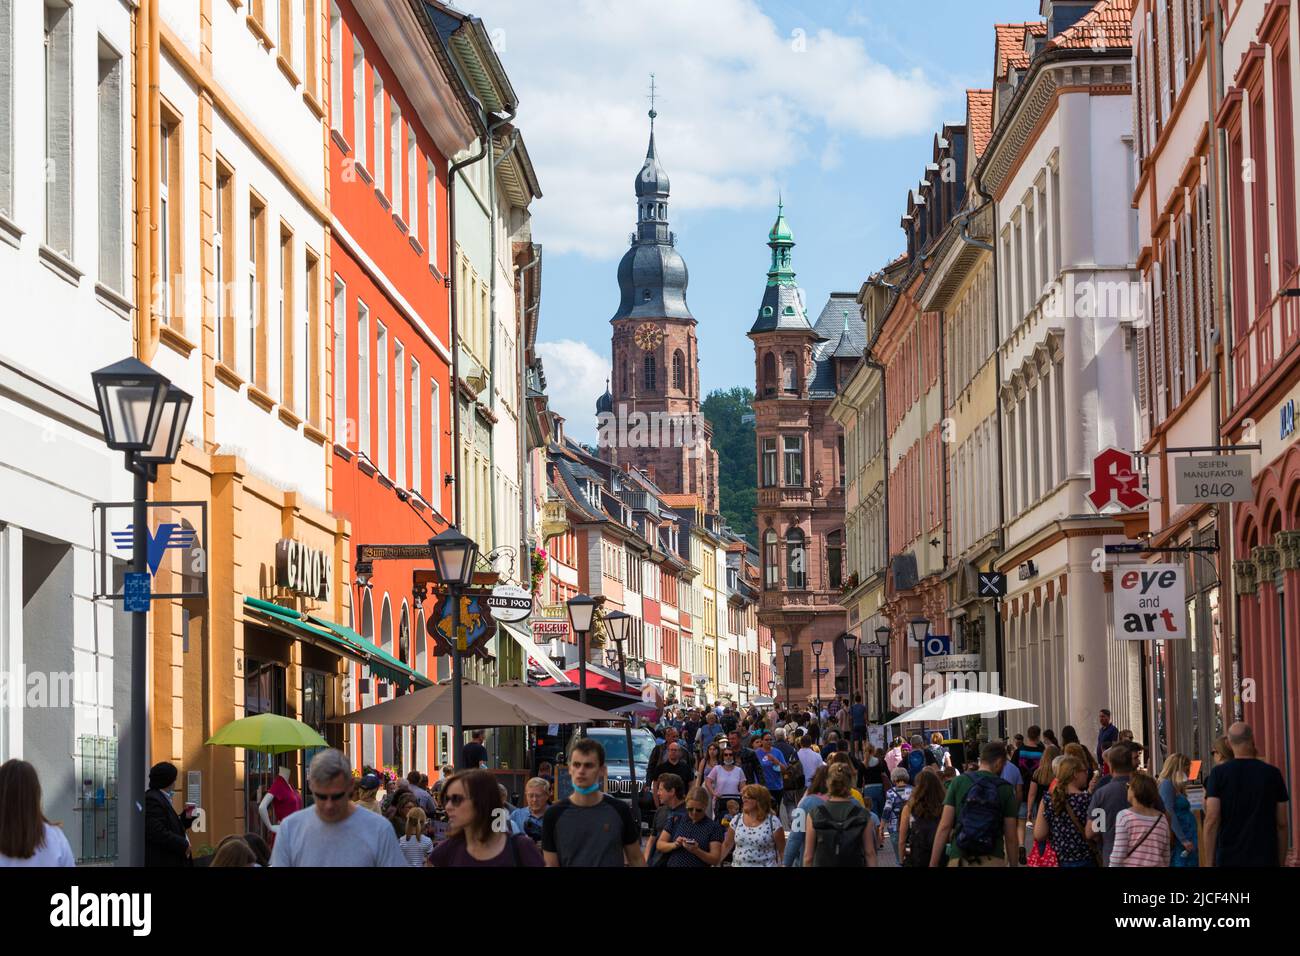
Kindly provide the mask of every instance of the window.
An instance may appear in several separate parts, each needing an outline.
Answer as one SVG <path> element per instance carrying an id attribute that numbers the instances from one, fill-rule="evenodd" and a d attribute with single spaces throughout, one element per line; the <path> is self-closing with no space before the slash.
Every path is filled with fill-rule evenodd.
<path id="1" fill-rule="evenodd" d="M 306 308 L 304 318 L 303 340 L 304 352 L 302 364 L 303 384 L 302 408 L 310 424 L 319 428 L 321 424 L 320 391 L 320 363 L 321 343 L 319 258 L 309 250 L 305 253 L 305 290 Z"/>
<path id="2" fill-rule="evenodd" d="M 393 381 L 395 393 L 394 404 L 394 429 L 396 446 L 395 483 L 400 487 L 406 487 L 406 449 L 405 420 L 406 416 L 405 401 L 406 390 L 405 385 L 406 376 L 405 353 L 404 348 L 398 340 L 393 341 Z"/>
<path id="3" fill-rule="evenodd" d="M 164 108 L 162 117 L 160 152 L 160 207 L 159 212 L 160 236 L 159 240 L 160 320 L 165 324 L 174 324 L 179 332 L 184 333 L 184 258 L 182 137 L 179 118 Z"/>
<path id="4" fill-rule="evenodd" d="M 266 348 L 267 344 L 265 316 L 265 271 L 266 267 L 265 204 L 254 195 L 250 194 L 249 207 L 249 228 L 247 274 L 248 288 L 249 380 L 265 392 L 267 387 L 268 371 Z"/>
<path id="5" fill-rule="evenodd" d="M 313 98 L 320 98 L 320 93 L 317 75 L 319 58 L 317 52 L 319 27 L 316 0 L 302 0 L 304 14 L 303 73 L 305 89 Z"/>
<path id="6" fill-rule="evenodd" d="M 99 141 L 98 173 L 99 281 L 119 293 L 125 289 L 125 271 L 124 214 L 122 58 L 101 40 L 100 44 L 98 77 Z"/>
<path id="7" fill-rule="evenodd" d="M 426 244 L 430 265 L 437 271 L 437 236 L 438 228 L 436 194 L 436 170 L 432 160 L 426 160 L 427 196 L 427 220 L 426 227 L 427 237 Z"/>
<path id="8" fill-rule="evenodd" d="M 217 361 L 232 369 L 236 366 L 235 321 L 233 295 L 236 263 L 232 243 L 228 246 L 226 239 L 226 228 L 233 220 L 233 173 L 218 156 L 216 164 L 217 171 L 213 237 L 215 275 L 218 286 L 215 296 L 215 326 Z"/>
<path id="9" fill-rule="evenodd" d="M 804 486 L 803 469 L 803 444 L 801 436 L 784 436 L 783 440 L 784 448 L 784 484 L 789 487 L 800 487 Z"/>
<path id="10" fill-rule="evenodd" d="M 343 112 L 343 50 L 341 13 L 336 3 L 331 2 L 330 9 L 330 85 L 331 127 L 342 134 L 344 121 Z"/>
<path id="11" fill-rule="evenodd" d="M 279 317 L 279 339 L 281 359 L 281 380 L 280 399 L 282 404 L 292 407 L 294 397 L 294 359 L 296 346 L 294 340 L 294 288 L 293 233 L 282 222 L 280 234 Z"/>
<path id="12" fill-rule="evenodd" d="M 653 391 L 656 386 L 656 365 L 654 356 L 650 355 L 646 355 L 643 360 L 644 380 L 644 386 L 647 391 Z"/>
<path id="13" fill-rule="evenodd" d="M 391 180 L 392 213 L 402 218 L 403 205 L 402 194 L 403 180 L 402 157 L 402 123 L 400 106 L 394 98 L 390 103 L 389 132 L 389 169 Z"/>
<path id="14" fill-rule="evenodd" d="M 416 135 L 414 126 L 407 126 L 407 183 L 405 203 L 406 212 L 405 219 L 413 236 L 418 235 L 418 161 Z"/>
<path id="15" fill-rule="evenodd" d="M 357 388 L 358 410 L 358 433 L 357 448 L 363 454 L 369 456 L 371 446 L 370 415 L 372 396 L 370 365 L 369 311 L 364 302 L 358 300 L 357 307 L 358 349 L 358 383 Z"/>
<path id="16" fill-rule="evenodd" d="M 390 474 L 391 470 L 388 418 L 389 395 L 388 386 L 388 351 L 386 327 L 380 322 L 376 322 L 376 345 L 375 364 L 376 372 L 375 393 L 378 427 L 378 442 L 375 455 L 377 465 L 385 475 Z"/>
<path id="17" fill-rule="evenodd" d="M 430 422 L 431 445 L 430 449 L 431 461 L 431 502 L 437 510 L 442 511 L 442 490 L 444 486 L 441 464 L 441 415 L 439 382 L 435 379 L 431 379 Z"/>
<path id="18" fill-rule="evenodd" d="M 1294 132 L 1293 128 L 1290 53 L 1290 44 L 1284 44 L 1274 53 L 1274 105 L 1275 167 L 1277 171 L 1277 207 L 1283 211 L 1277 218 L 1279 229 L 1279 280 L 1288 286 L 1295 285 L 1290 280 L 1297 267 L 1297 240 L 1295 214 Z"/>
<path id="19" fill-rule="evenodd" d="M 73 256 L 73 91 L 72 8 L 63 2 L 51 2 L 45 6 L 45 138 L 46 246 L 68 259 Z"/>
<path id="20" fill-rule="evenodd" d="M 13 111 L 12 92 L 13 88 L 12 19 L 13 0 L 0 0 L 0 213 L 12 216 L 13 206 Z"/>
<path id="21" fill-rule="evenodd" d="M 764 397 L 776 395 L 777 389 L 776 359 L 774 353 L 769 352 L 764 355 L 763 364 L 763 372 L 761 388 L 761 393 Z"/>
<path id="22" fill-rule="evenodd" d="M 347 330 L 346 285 L 337 274 L 334 278 L 333 299 L 333 351 L 334 435 L 335 442 L 345 445 L 349 444 L 352 437 L 348 434 L 347 419 L 347 350 L 346 346 Z"/>
<path id="23" fill-rule="evenodd" d="M 293 53 L 294 13 L 293 8 L 295 0 L 279 0 L 279 15 L 278 19 L 280 56 L 289 64 L 293 64 Z"/>
<path id="24" fill-rule="evenodd" d="M 783 354 L 782 361 L 782 389 L 787 394 L 799 394 L 795 352 L 788 351 Z"/>
<path id="25" fill-rule="evenodd" d="M 381 192 L 385 192 L 385 138 L 384 83 L 376 65 L 373 72 L 372 102 L 373 156 L 373 167 L 375 188 Z"/>
<path id="26" fill-rule="evenodd" d="M 673 387 L 680 391 L 684 391 L 685 384 L 684 365 L 684 359 L 683 354 L 679 349 L 673 353 L 672 365 Z"/>
<path id="27" fill-rule="evenodd" d="M 367 125 L 365 101 L 365 80 L 366 74 L 364 50 L 354 33 L 353 38 L 353 93 L 354 131 L 353 154 L 356 163 L 365 168 L 368 156 L 367 137 Z"/>
<path id="28" fill-rule="evenodd" d="M 779 545 L 777 533 L 769 528 L 764 535 L 764 554 L 765 588 L 775 588 L 779 586 Z"/>
<path id="29" fill-rule="evenodd" d="M 425 491 L 423 476 L 421 416 L 421 406 L 422 390 L 420 386 L 420 367 L 417 360 L 412 357 L 410 371 L 410 392 L 411 408 L 410 412 L 411 430 L 411 488 L 423 495 Z"/>
<path id="30" fill-rule="evenodd" d="M 807 559 L 803 532 L 798 528 L 790 528 L 786 534 L 786 562 L 787 566 L 786 583 L 787 589 L 798 590 L 804 590 L 807 584 L 806 571 L 806 565 Z"/>
<path id="31" fill-rule="evenodd" d="M 762 487 L 775 487 L 778 483 L 778 462 L 777 439 L 773 437 L 766 437 L 762 439 L 761 469 Z"/>

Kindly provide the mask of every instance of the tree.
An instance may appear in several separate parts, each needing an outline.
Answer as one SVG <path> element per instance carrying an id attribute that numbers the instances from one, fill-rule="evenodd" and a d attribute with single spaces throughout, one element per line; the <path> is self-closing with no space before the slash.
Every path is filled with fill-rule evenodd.
<path id="1" fill-rule="evenodd" d="M 720 510 L 725 521 L 737 535 L 743 535 L 750 544 L 757 545 L 756 514 L 756 432 L 752 405 L 754 397 L 753 391 L 745 387 L 734 387 L 727 390 L 715 390 L 708 395 L 700 408 L 713 429 L 713 447 L 719 455 L 719 492 Z"/>

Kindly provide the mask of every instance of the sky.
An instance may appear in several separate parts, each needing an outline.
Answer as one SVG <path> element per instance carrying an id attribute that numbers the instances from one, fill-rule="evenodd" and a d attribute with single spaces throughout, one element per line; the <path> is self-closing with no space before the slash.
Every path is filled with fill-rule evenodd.
<path id="1" fill-rule="evenodd" d="M 856 292 L 865 278 L 904 250 L 901 220 L 908 190 L 920 180 L 941 124 L 965 120 L 965 89 L 992 86 L 994 23 L 1038 19 L 1039 0 L 711 0 L 462 0 L 455 6 L 482 18 L 520 99 L 517 121 L 545 194 L 531 206 L 533 239 L 543 245 L 543 278 L 538 350 L 543 359 L 550 405 L 566 419 L 566 434 L 589 443 L 595 439 L 595 402 L 609 373 L 610 319 L 620 300 L 615 270 L 635 226 L 634 182 L 648 146 L 650 74 L 655 74 L 657 151 L 671 182 L 669 218 L 690 275 L 687 300 L 697 324 L 702 392 L 754 383 L 752 343 L 745 337 L 762 298 L 770 252 L 765 242 L 781 196 L 795 240 L 794 267 L 814 317 L 833 290 Z"/>

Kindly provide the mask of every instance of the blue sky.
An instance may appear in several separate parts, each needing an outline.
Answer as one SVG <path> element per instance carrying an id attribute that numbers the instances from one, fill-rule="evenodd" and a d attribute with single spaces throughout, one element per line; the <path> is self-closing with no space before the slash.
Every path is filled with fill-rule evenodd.
<path id="1" fill-rule="evenodd" d="M 594 439 L 594 405 L 608 371 L 609 319 L 619 301 L 615 270 L 636 220 L 632 187 L 646 148 L 649 73 L 656 73 L 659 153 L 673 185 L 669 217 L 690 272 L 688 301 L 698 323 L 703 390 L 753 384 L 752 345 L 745 337 L 762 295 L 769 252 L 765 244 L 780 191 L 795 238 L 794 265 L 814 313 L 832 291 L 855 291 L 866 276 L 903 250 L 899 222 L 908 189 L 919 180 L 940 124 L 964 119 L 964 89 L 991 86 L 994 22 L 1037 19 L 1039 0 L 818 0 L 474 0 L 458 6 L 483 18 L 522 102 L 517 118 L 545 194 L 532 208 L 534 239 L 545 248 L 540 340 L 551 400 L 573 438 Z"/>

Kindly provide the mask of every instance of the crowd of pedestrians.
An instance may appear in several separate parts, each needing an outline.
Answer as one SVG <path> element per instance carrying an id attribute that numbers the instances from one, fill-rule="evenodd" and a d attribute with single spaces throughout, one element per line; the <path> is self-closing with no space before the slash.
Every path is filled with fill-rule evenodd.
<path id="1" fill-rule="evenodd" d="M 391 866 L 637 867 L 1045 867 L 1284 866 L 1289 850 L 1289 795 L 1278 767 L 1259 758 L 1250 726 L 1236 722 L 1214 746 L 1208 774 L 1198 772 L 1187 754 L 1170 753 L 1155 774 L 1140 743 L 1100 711 L 1096 746 L 1085 746 L 1074 728 L 1028 727 L 1009 741 L 989 741 L 968 761 L 957 761 L 940 733 L 870 740 L 859 700 L 844 700 L 815 713 L 724 709 L 668 713 L 659 725 L 644 781 L 655 809 L 643 826 L 633 802 L 604 791 L 606 752 L 596 739 L 578 738 L 567 755 L 568 796 L 556 800 L 554 769 L 547 763 L 525 784 L 519 806 L 490 770 L 443 767 L 435 782 L 416 770 L 402 780 L 364 768 L 355 774 L 346 755 L 330 748 L 314 755 L 305 780 L 310 806 L 280 794 L 268 839 L 252 832 L 227 836 L 200 862 L 211 867 Z M 10 759 L 0 769 L 0 866 L 72 866 L 74 853 L 61 827 L 44 816 L 39 777 L 30 763 Z M 150 866 L 192 866 L 193 806 L 175 809 L 176 767 L 164 761 L 151 768 L 144 809 L 146 857 Z M 483 747 L 480 734 L 464 748 Z"/>

